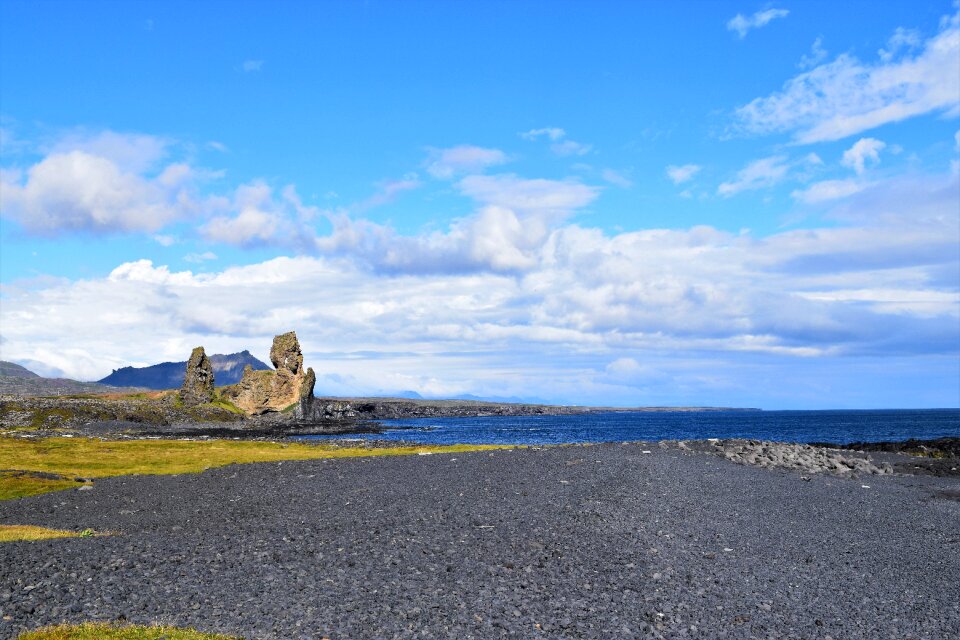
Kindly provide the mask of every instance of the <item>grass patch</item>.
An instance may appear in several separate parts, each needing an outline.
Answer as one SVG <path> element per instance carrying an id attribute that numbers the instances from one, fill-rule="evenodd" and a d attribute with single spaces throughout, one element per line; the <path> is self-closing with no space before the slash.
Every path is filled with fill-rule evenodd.
<path id="1" fill-rule="evenodd" d="M 232 413 L 244 416 L 247 414 L 228 399 L 221 397 L 216 397 L 211 402 L 204 406 L 210 406 L 222 409 Z"/>
<path id="2" fill-rule="evenodd" d="M 194 630 L 163 626 L 115 625 L 100 623 L 85 623 L 80 625 L 61 625 L 46 627 L 19 635 L 17 640 L 241 640 L 237 637 L 218 634 L 205 633 Z"/>
<path id="3" fill-rule="evenodd" d="M 42 527 L 27 525 L 4 525 L 0 524 L 0 543 L 7 542 L 44 540 L 61 538 L 76 537 L 89 537 L 95 534 L 89 529 L 79 532 L 66 530 L 52 529 Z"/>
<path id="4" fill-rule="evenodd" d="M 169 395 L 176 393 L 176 390 L 152 390 L 154 391 L 130 392 L 113 392 L 96 394 L 97 398 L 109 400 L 123 400 L 127 399 L 134 400 L 159 400 Z"/>
<path id="5" fill-rule="evenodd" d="M 136 440 L 108 441 L 91 438 L 65 438 L 59 437 L 28 439 L 0 436 L 0 468 L 53 473 L 68 477 L 98 478 L 125 475 L 157 475 L 201 472 L 208 469 L 236 463 L 271 462 L 328 458 L 446 453 L 514 448 L 508 445 L 459 445 L 390 447 L 386 448 L 343 447 L 327 444 L 315 444 L 220 440 L 197 441 L 177 440 Z M 55 488 L 45 481 L 37 485 L 37 478 L 21 476 L 8 478 L 6 492 L 11 497 L 23 497 L 35 486 L 39 493 L 76 486 L 76 482 L 68 482 Z"/>
<path id="6" fill-rule="evenodd" d="M 81 486 L 75 481 L 67 479 L 50 479 L 20 474 L 13 472 L 0 472 L 0 500 L 8 500 Z"/>

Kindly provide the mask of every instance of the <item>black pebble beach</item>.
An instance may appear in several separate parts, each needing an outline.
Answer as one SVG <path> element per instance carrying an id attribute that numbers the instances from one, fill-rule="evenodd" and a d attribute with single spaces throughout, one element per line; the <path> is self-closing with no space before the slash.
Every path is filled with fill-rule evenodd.
<path id="1" fill-rule="evenodd" d="M 960 638 L 960 483 L 954 478 L 891 475 L 843 478 L 737 465 L 715 456 L 635 443 L 451 454 L 234 465 L 200 474 L 111 478 L 98 481 L 92 490 L 62 492 L 0 503 L 0 522 L 115 532 L 109 536 L 0 544 L 0 638 L 52 623 L 94 620 L 170 624 L 255 638 L 835 638 Z"/>

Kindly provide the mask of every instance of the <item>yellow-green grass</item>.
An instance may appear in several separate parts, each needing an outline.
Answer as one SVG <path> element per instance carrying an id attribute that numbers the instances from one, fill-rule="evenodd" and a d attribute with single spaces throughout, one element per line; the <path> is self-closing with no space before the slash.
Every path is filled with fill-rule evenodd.
<path id="1" fill-rule="evenodd" d="M 99 623 L 85 623 L 78 625 L 57 625 L 23 633 L 18 636 L 18 640 L 239 640 L 239 638 L 220 634 L 205 633 L 194 630 L 163 626 L 118 625 Z"/>
<path id="2" fill-rule="evenodd" d="M 0 524 L 0 543 L 8 542 L 44 540 L 52 539 L 74 537 L 88 537 L 94 535 L 93 531 L 88 529 L 80 532 L 66 530 L 52 529 L 29 525 L 6 525 Z"/>
<path id="3" fill-rule="evenodd" d="M 28 439 L 0 436 L 0 468 L 53 473 L 66 477 L 98 478 L 126 475 L 152 475 L 193 473 L 234 463 L 271 462 L 294 460 L 416 454 L 421 453 L 446 453 L 513 448 L 507 445 L 463 445 L 376 447 L 339 447 L 335 445 L 232 440 L 129 440 L 115 441 L 90 438 L 67 438 L 59 437 Z M 6 478 L 0 478 L 0 496 L 11 498 L 78 486 L 72 481 L 41 481 L 36 478 L 6 474 Z"/>
<path id="4" fill-rule="evenodd" d="M 8 472 L 0 472 L 0 500 L 6 500 L 82 486 L 76 482 L 68 479 L 50 479 Z"/>

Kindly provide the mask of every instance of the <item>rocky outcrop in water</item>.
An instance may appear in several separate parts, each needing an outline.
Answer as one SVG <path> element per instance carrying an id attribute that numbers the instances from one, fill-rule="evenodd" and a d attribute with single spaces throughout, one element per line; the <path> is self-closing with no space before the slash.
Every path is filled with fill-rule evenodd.
<path id="1" fill-rule="evenodd" d="M 248 414 L 258 415 L 270 412 L 289 411 L 300 412 L 303 406 L 312 396 L 316 378 L 312 368 L 304 369 L 302 352 L 295 331 L 275 336 L 270 354 L 275 371 L 255 371 L 249 366 L 245 367 L 241 380 L 235 386 L 223 388 L 223 397 Z"/>
<path id="2" fill-rule="evenodd" d="M 214 374 L 212 365 L 202 346 L 194 348 L 187 363 L 184 380 L 179 393 L 179 399 L 186 406 L 194 406 L 210 402 L 214 397 Z"/>

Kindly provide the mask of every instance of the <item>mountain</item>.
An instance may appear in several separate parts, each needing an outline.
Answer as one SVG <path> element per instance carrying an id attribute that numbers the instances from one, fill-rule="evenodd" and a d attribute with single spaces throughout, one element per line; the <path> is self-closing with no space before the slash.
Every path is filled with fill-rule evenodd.
<path id="1" fill-rule="evenodd" d="M 42 377 L 20 365 L 10 362 L 4 361 L 0 361 L 0 376 L 5 376 L 19 378 L 39 378 Z"/>
<path id="2" fill-rule="evenodd" d="M 116 370 L 98 382 L 116 386 L 135 386 L 158 390 L 178 388 L 183 382 L 187 361 L 180 362 L 166 362 L 145 367 L 124 367 Z M 271 370 L 269 366 L 245 351 L 232 354 L 216 354 L 209 357 L 213 367 L 216 386 L 236 384 L 241 379 L 244 368 L 248 363 L 255 370 Z"/>
<path id="3" fill-rule="evenodd" d="M 142 391 L 142 389 L 124 389 L 92 382 L 84 382 L 63 378 L 46 378 L 12 362 L 0 361 L 0 396 L 20 396 L 25 397 L 99 393 L 116 393 Z"/>

